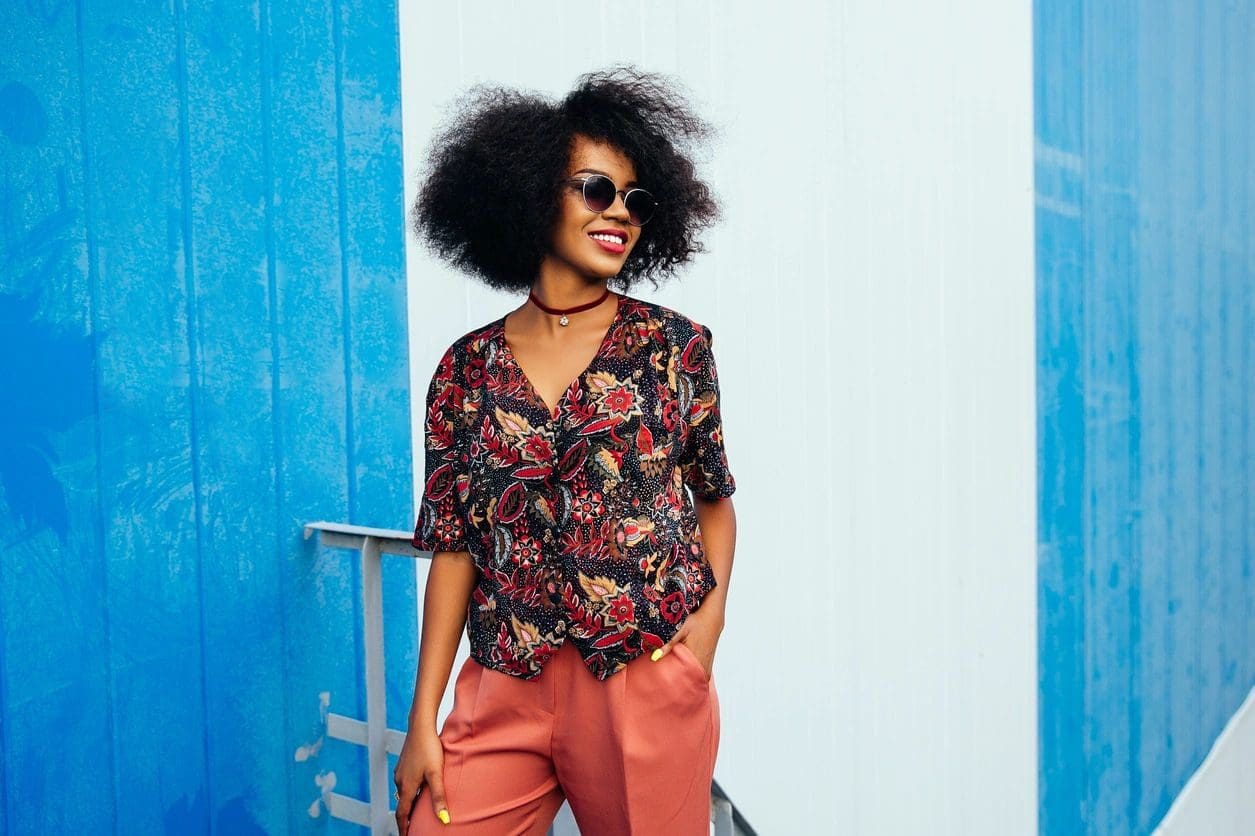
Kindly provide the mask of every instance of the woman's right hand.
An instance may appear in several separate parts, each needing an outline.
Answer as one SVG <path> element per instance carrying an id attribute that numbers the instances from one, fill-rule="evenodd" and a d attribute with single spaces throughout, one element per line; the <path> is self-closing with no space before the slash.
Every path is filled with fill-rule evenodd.
<path id="1" fill-rule="evenodd" d="M 411 728 L 404 742 L 394 774 L 394 783 L 397 787 L 400 798 L 397 803 L 396 816 L 399 835 L 406 836 L 417 795 L 422 787 L 427 786 L 426 795 L 431 802 L 433 811 L 444 823 L 449 823 L 443 780 L 444 751 L 438 734 L 434 729 L 416 730 Z"/>

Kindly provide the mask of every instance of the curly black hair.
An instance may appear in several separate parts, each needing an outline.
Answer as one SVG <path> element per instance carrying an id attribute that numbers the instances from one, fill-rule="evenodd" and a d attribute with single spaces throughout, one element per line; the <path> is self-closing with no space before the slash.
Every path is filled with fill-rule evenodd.
<path id="1" fill-rule="evenodd" d="M 618 274 L 607 283 L 625 292 L 644 277 L 659 285 L 658 276 L 669 276 L 704 248 L 696 234 L 722 218 L 711 188 L 698 178 L 688 149 L 716 134 L 712 124 L 697 116 L 673 83 L 658 74 L 637 71 L 629 64 L 580 75 L 574 88 L 558 103 L 540 94 L 480 83 L 452 102 L 452 114 L 437 128 L 412 210 L 413 230 L 431 252 L 495 289 L 526 290 L 535 280 L 559 212 L 564 174 L 576 134 L 607 143 L 625 155 L 634 164 L 640 185 L 658 197 L 659 205 Z"/>

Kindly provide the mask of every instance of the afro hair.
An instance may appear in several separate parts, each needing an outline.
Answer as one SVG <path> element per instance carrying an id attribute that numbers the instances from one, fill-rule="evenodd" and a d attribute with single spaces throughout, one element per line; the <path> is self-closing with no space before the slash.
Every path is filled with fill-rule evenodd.
<path id="1" fill-rule="evenodd" d="M 714 135 L 713 127 L 694 113 L 680 93 L 662 76 L 621 65 L 579 76 L 573 89 L 558 103 L 539 94 L 484 84 L 475 85 L 453 103 L 452 114 L 437 128 L 412 210 L 413 231 L 432 253 L 493 288 L 525 291 L 535 281 L 561 207 L 562 185 L 576 134 L 608 144 L 623 153 L 635 166 L 639 183 L 660 201 L 654 216 L 640 230 L 638 241 L 617 275 L 607 283 L 625 292 L 644 277 L 658 287 L 660 276 L 670 276 L 704 247 L 697 239 L 698 232 L 720 220 L 720 211 L 709 187 L 698 178 L 688 149 Z"/>

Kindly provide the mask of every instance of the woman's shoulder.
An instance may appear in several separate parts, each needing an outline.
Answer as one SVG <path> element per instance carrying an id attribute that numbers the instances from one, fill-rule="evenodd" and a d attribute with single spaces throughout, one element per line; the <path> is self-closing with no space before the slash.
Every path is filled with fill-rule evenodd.
<path id="1" fill-rule="evenodd" d="M 445 357 L 458 361 L 465 361 L 482 355 L 486 347 L 499 332 L 503 317 L 499 317 L 490 322 L 482 324 L 463 333 L 450 342 L 443 353 Z"/>
<path id="2" fill-rule="evenodd" d="M 666 336 L 671 344 L 683 348 L 699 335 L 709 341 L 711 337 L 711 331 L 707 326 L 674 308 L 656 302 L 625 296 L 625 301 L 631 310 L 638 314 L 638 318 L 647 320 Z"/>

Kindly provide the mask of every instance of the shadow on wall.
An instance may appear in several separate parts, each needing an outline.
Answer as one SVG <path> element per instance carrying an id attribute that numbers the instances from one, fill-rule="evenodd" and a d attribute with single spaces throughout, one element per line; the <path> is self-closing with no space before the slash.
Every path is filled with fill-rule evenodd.
<path id="1" fill-rule="evenodd" d="M 199 790 L 192 799 L 182 798 L 165 810 L 163 822 L 165 834 L 179 834 L 198 829 L 194 826 L 210 821 L 210 815 L 204 792 Z M 247 808 L 249 800 L 242 797 L 237 797 L 230 800 L 218 810 L 215 822 L 217 831 L 235 836 L 266 836 L 267 831 L 252 817 Z"/>
<path id="2" fill-rule="evenodd" d="M 51 434 L 65 431 L 92 413 L 92 373 L 93 351 L 91 337 L 58 324 L 38 321 L 39 293 L 26 296 L 0 292 L 0 440 L 0 486 L 8 513 L 25 529 L 17 539 L 23 540 L 46 528 L 54 531 L 63 544 L 67 542 L 69 517 L 65 493 L 53 470 L 58 461 Z M 38 228 L 32 234 L 32 239 L 41 232 Z"/>

